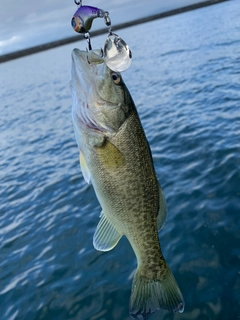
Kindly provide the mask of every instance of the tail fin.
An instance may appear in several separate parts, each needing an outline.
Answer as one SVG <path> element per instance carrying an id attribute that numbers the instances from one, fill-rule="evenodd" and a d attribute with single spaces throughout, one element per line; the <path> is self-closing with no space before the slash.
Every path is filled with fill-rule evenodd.
<path id="1" fill-rule="evenodd" d="M 130 314 L 133 319 L 144 320 L 149 319 L 154 312 L 158 309 L 165 309 L 174 312 L 174 313 L 178 311 L 181 313 L 184 311 L 184 301 L 181 292 L 171 271 L 169 267 L 166 265 L 167 269 L 166 273 L 162 279 L 150 279 L 143 276 L 138 269 L 133 281 L 132 292 L 130 302 Z"/>

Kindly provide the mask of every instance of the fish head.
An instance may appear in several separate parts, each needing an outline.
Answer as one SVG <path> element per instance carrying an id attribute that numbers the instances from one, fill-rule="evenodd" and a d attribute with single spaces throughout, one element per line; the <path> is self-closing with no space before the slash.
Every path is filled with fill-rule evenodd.
<path id="1" fill-rule="evenodd" d="M 118 131 L 125 120 L 129 112 L 128 107 L 131 97 L 123 81 L 120 73 L 112 71 L 106 64 L 103 58 L 102 51 L 100 50 L 83 51 L 75 48 L 72 53 L 72 66 L 70 86 L 72 91 L 73 105 L 72 109 L 73 121 L 79 127 L 90 130 L 100 131 L 107 135 Z"/>

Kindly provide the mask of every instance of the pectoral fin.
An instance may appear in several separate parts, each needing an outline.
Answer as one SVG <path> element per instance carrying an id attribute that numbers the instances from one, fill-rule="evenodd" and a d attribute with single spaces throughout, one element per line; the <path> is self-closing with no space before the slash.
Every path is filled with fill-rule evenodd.
<path id="1" fill-rule="evenodd" d="M 108 251 L 114 248 L 115 247 L 122 236 L 108 219 L 104 213 L 101 213 L 101 218 L 98 225 L 93 238 L 93 244 L 96 250 L 103 251 Z"/>
<path id="2" fill-rule="evenodd" d="M 103 164 L 108 168 L 113 169 L 118 168 L 124 165 L 125 164 L 125 160 L 124 157 L 117 147 L 113 144 L 110 141 L 106 140 L 102 147 L 97 150 L 99 155 L 101 158 Z"/>
<path id="3" fill-rule="evenodd" d="M 80 165 L 83 176 L 85 181 L 89 184 L 91 180 L 91 174 L 89 168 L 88 168 L 86 160 L 84 155 L 80 150 Z"/>
<path id="4" fill-rule="evenodd" d="M 164 226 L 167 216 L 167 206 L 166 202 L 165 197 L 161 188 L 160 183 L 159 186 L 159 210 L 157 220 L 158 230 L 162 229 L 163 225 Z"/>

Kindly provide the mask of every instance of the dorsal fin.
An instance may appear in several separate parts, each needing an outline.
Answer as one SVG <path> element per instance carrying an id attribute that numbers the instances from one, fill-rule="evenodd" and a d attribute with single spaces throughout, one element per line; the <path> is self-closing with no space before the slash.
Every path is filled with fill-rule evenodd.
<path id="1" fill-rule="evenodd" d="M 164 194 L 163 193 L 162 189 L 159 183 L 159 210 L 158 214 L 157 219 L 158 230 L 162 229 L 165 223 L 167 216 L 167 206 Z"/>
<path id="2" fill-rule="evenodd" d="M 115 247 L 122 236 L 108 219 L 104 213 L 102 211 L 101 216 L 101 218 L 99 222 L 93 238 L 93 244 L 96 250 L 103 251 L 108 251 L 114 248 Z"/>

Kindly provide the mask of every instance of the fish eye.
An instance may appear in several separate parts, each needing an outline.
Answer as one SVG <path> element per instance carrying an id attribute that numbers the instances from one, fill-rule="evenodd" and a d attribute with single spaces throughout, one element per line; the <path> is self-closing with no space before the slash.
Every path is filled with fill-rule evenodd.
<path id="1" fill-rule="evenodd" d="M 121 76 L 120 75 L 116 73 L 112 73 L 112 78 L 113 82 L 117 85 L 121 83 Z"/>

